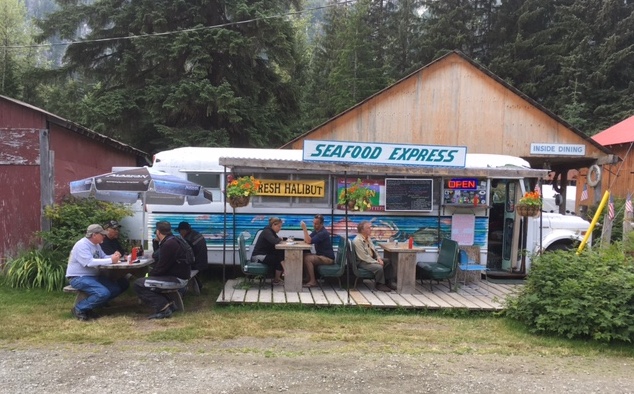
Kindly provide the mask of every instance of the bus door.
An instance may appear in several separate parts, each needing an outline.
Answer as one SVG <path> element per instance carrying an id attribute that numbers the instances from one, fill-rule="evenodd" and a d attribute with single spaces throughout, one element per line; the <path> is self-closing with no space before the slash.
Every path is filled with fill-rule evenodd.
<path id="1" fill-rule="evenodd" d="M 517 180 L 493 179 L 491 183 L 491 206 L 489 214 L 488 253 L 487 265 L 490 270 L 497 271 L 506 271 L 511 272 L 513 267 L 515 253 L 512 252 L 517 249 L 517 242 L 513 241 L 519 237 L 518 229 L 515 222 L 515 207 L 517 196 L 520 186 Z"/>

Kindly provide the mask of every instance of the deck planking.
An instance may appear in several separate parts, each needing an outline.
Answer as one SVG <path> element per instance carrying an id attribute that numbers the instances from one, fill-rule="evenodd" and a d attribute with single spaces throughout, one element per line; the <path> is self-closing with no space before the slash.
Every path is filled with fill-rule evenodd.
<path id="1" fill-rule="evenodd" d="M 220 294 L 216 302 L 221 305 L 238 304 L 293 304 L 319 307 L 332 306 L 352 306 L 391 309 L 397 308 L 421 310 L 428 309 L 448 309 L 452 308 L 485 311 L 503 310 L 506 297 L 512 295 L 521 289 L 522 285 L 504 284 L 496 284 L 485 281 L 474 282 L 459 287 L 457 291 L 451 291 L 446 283 L 434 284 L 432 292 L 426 282 L 424 287 L 420 283 L 416 283 L 414 294 L 399 294 L 394 291 L 388 293 L 374 290 L 373 282 L 368 280 L 358 283 L 357 289 L 351 289 L 349 293 L 337 285 L 326 282 L 321 282 L 319 287 L 305 288 L 300 292 L 286 292 L 283 286 L 271 286 L 269 282 L 245 282 L 243 277 L 226 281 L 224 292 Z"/>

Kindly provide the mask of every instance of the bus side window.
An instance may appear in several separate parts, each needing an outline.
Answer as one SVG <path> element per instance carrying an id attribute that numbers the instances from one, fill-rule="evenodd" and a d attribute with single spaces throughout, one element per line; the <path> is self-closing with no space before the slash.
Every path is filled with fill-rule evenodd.
<path id="1" fill-rule="evenodd" d="M 212 193 L 213 201 L 222 201 L 221 194 L 220 184 L 221 174 L 204 172 L 196 173 L 198 172 L 187 172 L 187 180 L 199 184 Z"/>

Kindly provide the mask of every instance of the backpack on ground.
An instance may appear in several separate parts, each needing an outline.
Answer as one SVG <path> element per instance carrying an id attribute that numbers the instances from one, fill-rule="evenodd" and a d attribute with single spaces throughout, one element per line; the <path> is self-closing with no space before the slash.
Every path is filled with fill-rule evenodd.
<path id="1" fill-rule="evenodd" d="M 178 263 L 183 263 L 183 262 L 187 263 L 190 267 L 193 267 L 195 263 L 195 255 L 193 250 L 191 246 L 186 240 L 181 237 L 175 236 L 181 247 L 185 252 L 185 260 L 178 260 Z"/>

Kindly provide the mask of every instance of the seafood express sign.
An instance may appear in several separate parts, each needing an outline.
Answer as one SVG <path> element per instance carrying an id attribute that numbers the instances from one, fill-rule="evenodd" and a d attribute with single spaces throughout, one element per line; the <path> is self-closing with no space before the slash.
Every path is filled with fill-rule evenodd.
<path id="1" fill-rule="evenodd" d="M 464 168 L 466 164 L 467 147 L 425 145 L 391 144 L 380 144 L 334 141 L 312 140 L 305 140 L 303 148 L 303 161 L 353 163 L 357 164 L 361 162 L 369 164 L 422 166 L 437 167 L 451 167 Z"/>
<path id="2" fill-rule="evenodd" d="M 304 140 L 303 161 L 319 162 L 358 163 L 389 165 L 410 166 L 442 167 L 465 168 L 467 147 L 424 145 L 394 144 L 381 144 L 317 140 Z M 385 188 L 385 205 L 380 205 L 373 201 L 371 211 L 432 211 L 433 179 L 388 179 L 382 180 L 363 180 L 363 185 L 374 190 L 376 200 L 384 200 L 379 198 L 380 190 Z M 341 189 L 345 187 L 344 180 L 340 179 L 338 183 L 338 196 Z"/>

